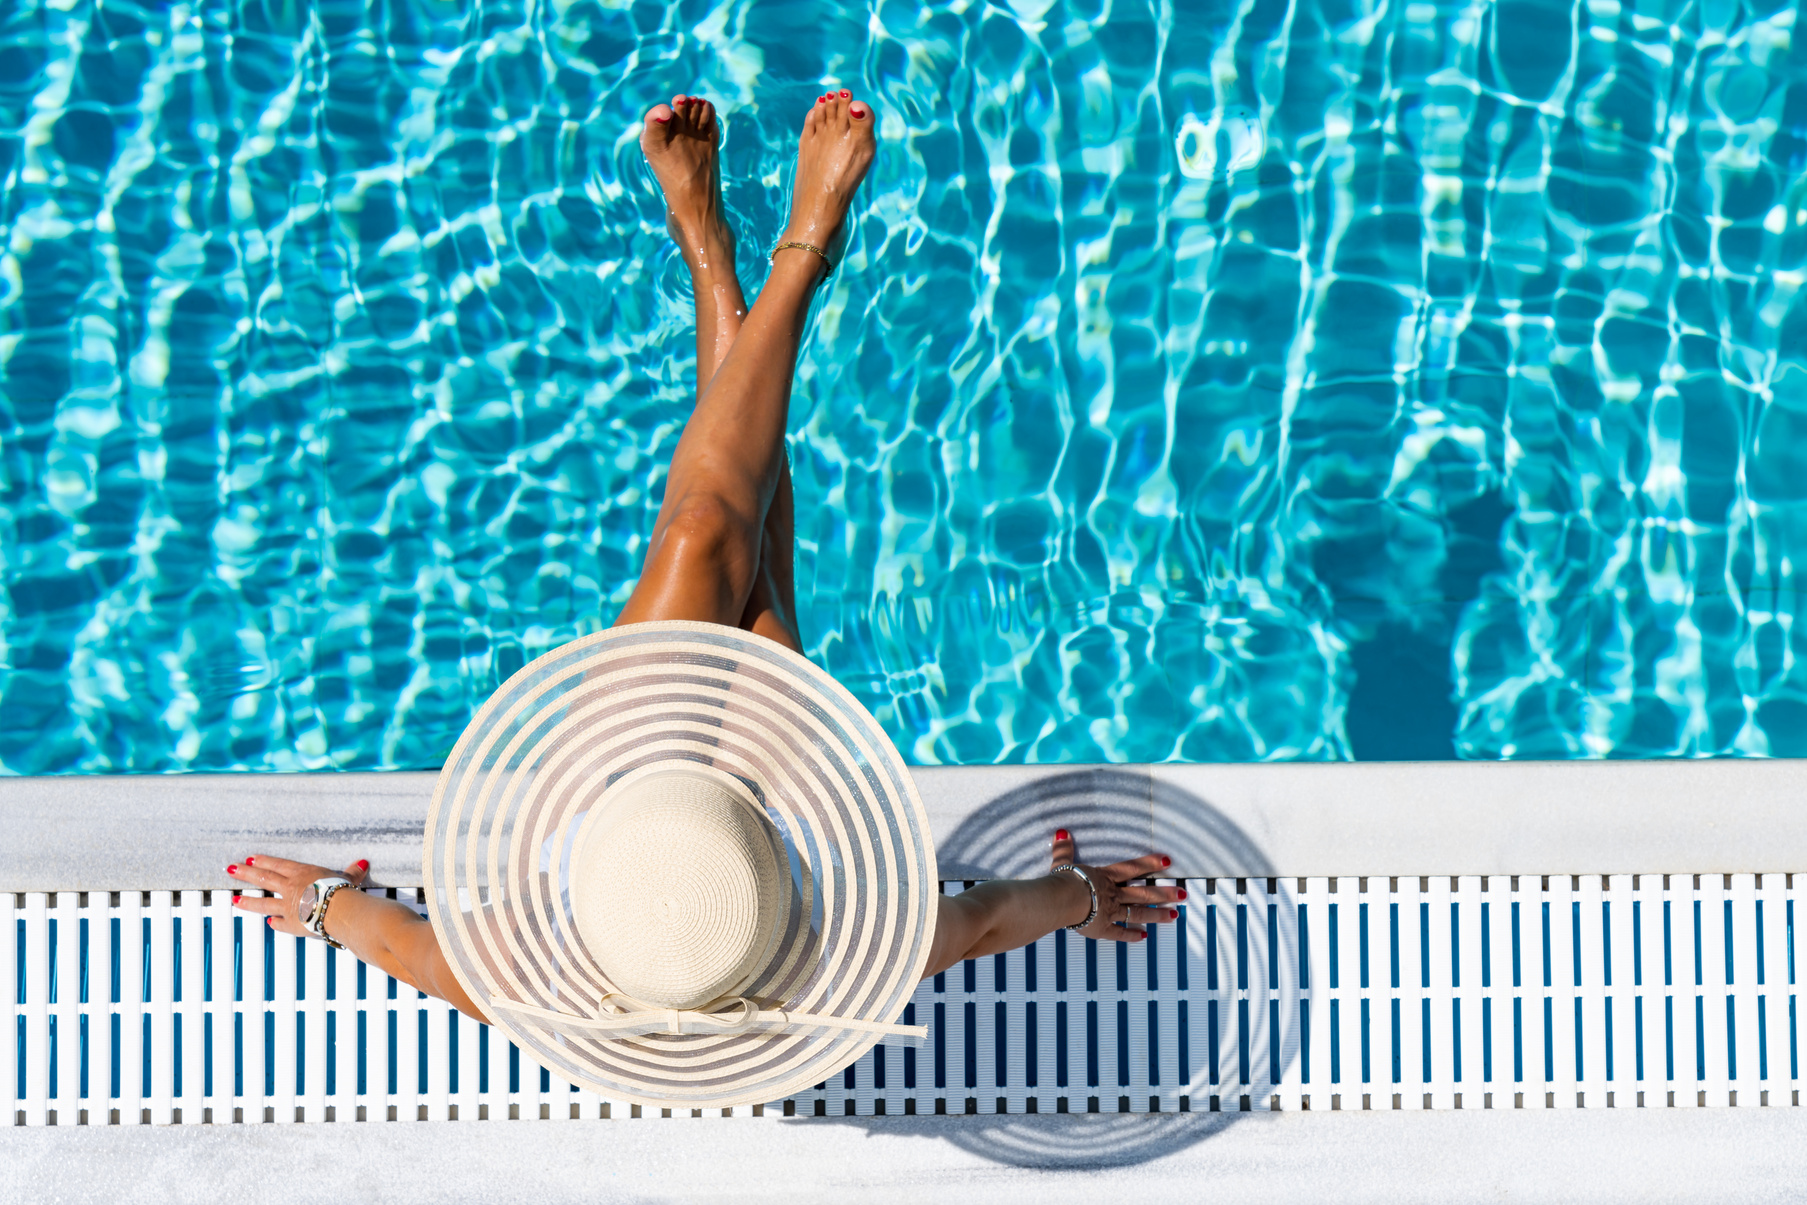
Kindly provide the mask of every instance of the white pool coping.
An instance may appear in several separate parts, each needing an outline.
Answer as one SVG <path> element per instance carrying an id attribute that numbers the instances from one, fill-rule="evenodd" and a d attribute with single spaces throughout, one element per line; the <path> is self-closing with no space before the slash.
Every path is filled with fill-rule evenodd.
<path id="1" fill-rule="evenodd" d="M 1133 1165 L 1068 1168 L 1021 1166 L 988 1157 L 984 1121 L 964 1118 L 572 1123 L 558 1126 L 460 1122 L 372 1125 L 0 1129 L 0 1201 L 54 1200 L 67 1205 L 204 1205 L 245 1196 L 272 1205 L 353 1198 L 430 1205 L 461 1203 L 772 1202 L 787 1205 L 953 1201 L 1032 1205 L 1087 1199 L 1259 1202 L 1263 1205 L 1421 1201 L 1732 1202 L 1742 1205 L 1797 1201 L 1807 1169 L 1807 1118 L 1800 1109 L 1608 1110 L 1258 1114 L 1232 1125 L 1200 1115 L 1137 1118 L 1167 1152 Z M 1047 1148 L 1069 1138 L 1083 1142 L 1098 1118 L 1045 1116 L 1012 1118 L 1016 1140 Z"/>
<path id="2" fill-rule="evenodd" d="M 914 772 L 936 836 L 943 878 L 978 878 L 1026 872 L 1057 824 L 1091 838 L 1082 855 L 1093 862 L 1158 849 L 1176 857 L 1173 875 L 1393 875 L 1794 872 L 1807 865 L 1807 759 L 1625 762 L 1402 763 L 921 768 Z M 420 773 L 134 775 L 0 778 L 0 891 L 225 888 L 224 864 L 253 851 L 328 863 L 369 856 L 377 881 L 399 886 L 418 884 L 421 833 L 437 775 Z"/>

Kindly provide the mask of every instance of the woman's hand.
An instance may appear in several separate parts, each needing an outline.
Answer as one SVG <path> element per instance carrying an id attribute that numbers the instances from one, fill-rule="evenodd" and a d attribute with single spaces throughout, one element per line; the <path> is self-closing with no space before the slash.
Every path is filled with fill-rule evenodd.
<path id="1" fill-rule="evenodd" d="M 1146 939 L 1146 925 L 1170 922 L 1178 917 L 1177 909 L 1166 906 L 1187 899 L 1187 892 L 1178 886 L 1140 886 L 1131 884 L 1135 879 L 1152 877 L 1171 866 L 1171 858 L 1163 855 L 1150 855 L 1101 867 L 1086 865 L 1079 862 L 1077 843 L 1066 829 L 1056 831 L 1051 851 L 1051 866 L 1072 864 L 1083 869 L 1097 892 L 1097 913 L 1089 924 L 1076 932 L 1085 937 L 1134 943 Z M 1068 872 L 1061 877 L 1074 877 Z"/>
<path id="2" fill-rule="evenodd" d="M 448 964 L 430 923 L 409 904 L 373 893 L 339 891 L 333 897 L 324 922 L 327 933 L 355 957 L 411 987 L 444 1000 L 484 1024 L 490 1020 L 469 997 Z M 266 923 L 278 931 L 298 936 L 311 936 L 298 915 L 298 897 L 309 884 L 324 877 L 343 876 L 359 889 L 366 885 L 369 863 L 362 859 L 341 871 L 260 854 L 228 867 L 226 872 L 240 882 L 275 893 L 266 897 L 234 896 L 234 907 L 266 916 Z"/>
<path id="3" fill-rule="evenodd" d="M 341 871 L 266 855 L 246 857 L 244 863 L 227 866 L 227 873 L 247 886 L 259 888 L 275 894 L 261 897 L 234 895 L 234 907 L 245 911 L 265 915 L 267 924 L 280 932 L 307 937 L 315 936 L 302 925 L 297 903 L 300 893 L 311 883 L 321 878 L 340 876 L 350 880 L 354 887 L 362 887 L 369 870 L 368 860 L 360 860 Z"/>

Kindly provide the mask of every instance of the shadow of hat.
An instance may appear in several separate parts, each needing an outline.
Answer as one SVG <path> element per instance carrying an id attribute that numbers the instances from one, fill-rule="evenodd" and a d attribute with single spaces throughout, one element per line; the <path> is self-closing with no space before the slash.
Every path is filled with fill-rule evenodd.
<path id="1" fill-rule="evenodd" d="M 1189 916 L 1187 955 L 1194 970 L 1188 994 L 1197 1017 L 1215 1000 L 1220 1018 L 1218 1082 L 1213 1085 L 1203 1039 L 1193 1043 L 1189 1114 L 987 1114 L 915 1119 L 873 1117 L 845 1118 L 843 1122 L 935 1136 L 997 1163 L 1042 1170 L 1108 1168 L 1143 1163 L 1198 1143 L 1242 1120 L 1266 1113 L 1276 1060 L 1282 1079 L 1299 1055 L 1300 1013 L 1297 975 L 1285 968 L 1298 949 L 1297 912 L 1288 882 L 1272 877 L 1275 935 L 1269 950 L 1248 942 L 1246 989 L 1237 989 L 1237 918 L 1233 913 L 1215 918 L 1220 972 L 1215 992 L 1207 986 L 1206 923 Z M 936 844 L 943 879 L 1021 878 L 1047 872 L 1051 832 L 1063 826 L 1072 833 L 1086 864 L 1105 864 L 1149 853 L 1157 812 L 1163 852 L 1191 874 L 1190 913 L 1219 906 L 1198 881 L 1224 871 L 1246 878 L 1274 872 L 1271 863 L 1247 834 L 1203 798 L 1142 772 L 1101 767 L 1041 774 L 983 804 Z M 1249 1081 L 1241 1082 L 1237 1001 L 1247 1000 Z M 1221 1112 L 1208 1110 L 1213 1096 L 1221 1102 Z M 1276 954 L 1282 964 L 1269 973 Z"/>

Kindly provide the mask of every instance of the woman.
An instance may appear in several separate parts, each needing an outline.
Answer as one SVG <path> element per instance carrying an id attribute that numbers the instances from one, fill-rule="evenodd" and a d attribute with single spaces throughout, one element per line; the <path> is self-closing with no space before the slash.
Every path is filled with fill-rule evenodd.
<path id="1" fill-rule="evenodd" d="M 692 275 L 697 309 L 698 402 L 675 451 L 641 577 L 616 624 L 685 619 L 739 627 L 802 652 L 794 615 L 793 500 L 784 442 L 792 377 L 813 290 L 826 276 L 854 195 L 875 154 L 875 117 L 845 90 L 817 98 L 800 136 L 791 221 L 773 253 L 773 271 L 750 312 L 735 272 L 733 239 L 721 214 L 717 118 L 708 100 L 681 95 L 650 110 L 640 142 L 668 203 L 668 226 Z M 1171 903 L 1186 898 L 1180 888 L 1130 885 L 1171 865 L 1166 857 L 1152 855 L 1103 867 L 1078 866 L 1035 879 L 988 882 L 955 897 L 941 897 L 926 977 L 960 962 L 1025 945 L 1062 926 L 1076 927 L 1086 937 L 1132 942 L 1145 939 L 1144 925 L 1175 919 Z M 354 890 L 334 893 L 319 925 L 358 958 L 484 1022 L 489 1020 L 453 976 L 430 924 L 406 905 Z M 307 935 L 297 908 L 305 888 L 333 871 L 280 858 L 253 856 L 226 869 L 238 881 L 274 894 L 234 897 L 236 907 L 264 915 L 281 932 Z M 1078 847 L 1064 828 L 1053 835 L 1052 864 L 1064 868 L 1077 862 Z M 360 885 L 369 865 L 359 860 L 343 874 Z"/>

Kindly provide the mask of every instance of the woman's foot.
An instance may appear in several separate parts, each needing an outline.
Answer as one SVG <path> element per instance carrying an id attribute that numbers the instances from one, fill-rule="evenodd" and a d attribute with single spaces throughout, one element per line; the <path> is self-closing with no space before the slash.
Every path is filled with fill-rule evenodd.
<path id="1" fill-rule="evenodd" d="M 876 144 L 874 115 L 868 104 L 852 99 L 850 91 L 842 90 L 820 97 L 808 115 L 800 139 L 790 221 L 780 242 L 805 242 L 824 249 L 831 258 L 838 259 L 846 216 L 855 194 L 874 157 Z"/>
<path id="2" fill-rule="evenodd" d="M 734 241 L 722 213 L 718 153 L 720 129 L 712 103 L 702 98 L 680 94 L 668 105 L 656 105 L 646 116 L 640 141 L 645 156 L 664 193 L 668 209 L 667 227 L 693 272 L 707 272 L 718 266 L 732 273 L 734 264 Z"/>

